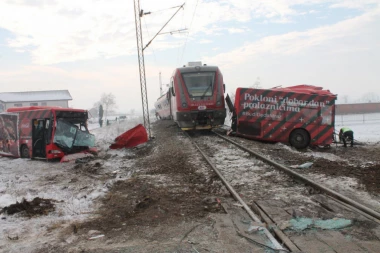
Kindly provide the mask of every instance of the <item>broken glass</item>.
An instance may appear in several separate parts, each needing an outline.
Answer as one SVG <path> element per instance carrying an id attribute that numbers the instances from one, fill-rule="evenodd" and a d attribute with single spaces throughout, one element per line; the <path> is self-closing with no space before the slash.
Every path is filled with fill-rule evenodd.
<path id="1" fill-rule="evenodd" d="M 70 150 L 74 147 L 93 147 L 95 144 L 95 137 L 86 130 L 84 131 L 79 129 L 78 126 L 62 119 L 58 119 L 57 121 L 55 134 L 54 137 L 54 143 L 66 150 Z"/>

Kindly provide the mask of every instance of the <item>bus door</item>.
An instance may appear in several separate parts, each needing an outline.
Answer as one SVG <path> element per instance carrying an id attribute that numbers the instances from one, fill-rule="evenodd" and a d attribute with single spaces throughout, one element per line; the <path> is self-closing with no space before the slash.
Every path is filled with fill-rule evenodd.
<path id="1" fill-rule="evenodd" d="M 46 158 L 46 146 L 49 142 L 48 136 L 48 132 L 50 123 L 50 119 L 33 119 L 32 122 L 32 157 L 37 157 Z"/>

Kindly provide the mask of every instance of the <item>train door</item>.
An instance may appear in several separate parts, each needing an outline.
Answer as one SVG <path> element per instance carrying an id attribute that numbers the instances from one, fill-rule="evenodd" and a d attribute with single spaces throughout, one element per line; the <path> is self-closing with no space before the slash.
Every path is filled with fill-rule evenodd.
<path id="1" fill-rule="evenodd" d="M 33 122 L 32 127 L 32 157 L 35 157 L 46 158 L 46 146 L 49 142 L 48 135 L 48 131 L 50 124 L 50 120 L 48 119 L 33 119 L 32 122 Z"/>
<path id="2" fill-rule="evenodd" d="M 176 108 L 175 97 L 174 83 L 174 79 L 175 78 L 171 77 L 169 89 L 169 99 L 168 99 L 170 107 L 170 119 L 176 119 L 174 118 L 173 107 Z"/>

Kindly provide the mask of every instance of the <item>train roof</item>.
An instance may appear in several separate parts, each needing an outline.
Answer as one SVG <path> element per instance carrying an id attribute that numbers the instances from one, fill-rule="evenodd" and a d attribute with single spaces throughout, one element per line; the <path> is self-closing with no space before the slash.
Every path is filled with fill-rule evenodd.
<path id="1" fill-rule="evenodd" d="M 188 66 L 177 68 L 181 73 L 199 72 L 214 72 L 218 70 L 218 67 L 216 66 L 210 66 L 204 65 L 202 66 Z"/>

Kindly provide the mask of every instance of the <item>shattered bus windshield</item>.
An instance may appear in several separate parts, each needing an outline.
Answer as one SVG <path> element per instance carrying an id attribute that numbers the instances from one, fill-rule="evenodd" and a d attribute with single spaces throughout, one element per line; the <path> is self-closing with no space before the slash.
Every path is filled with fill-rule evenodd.
<path id="1" fill-rule="evenodd" d="M 199 73 L 184 73 L 183 76 L 184 81 L 188 91 L 189 95 L 193 97 L 197 97 L 212 96 L 215 76 L 215 72 L 201 72 Z"/>
<path id="2" fill-rule="evenodd" d="M 74 146 L 82 146 L 93 147 L 95 144 L 95 139 L 94 135 L 90 134 L 89 132 L 80 130 L 76 125 L 58 118 L 56 128 L 56 130 L 53 141 L 59 146 L 65 149 L 71 150 Z"/>

